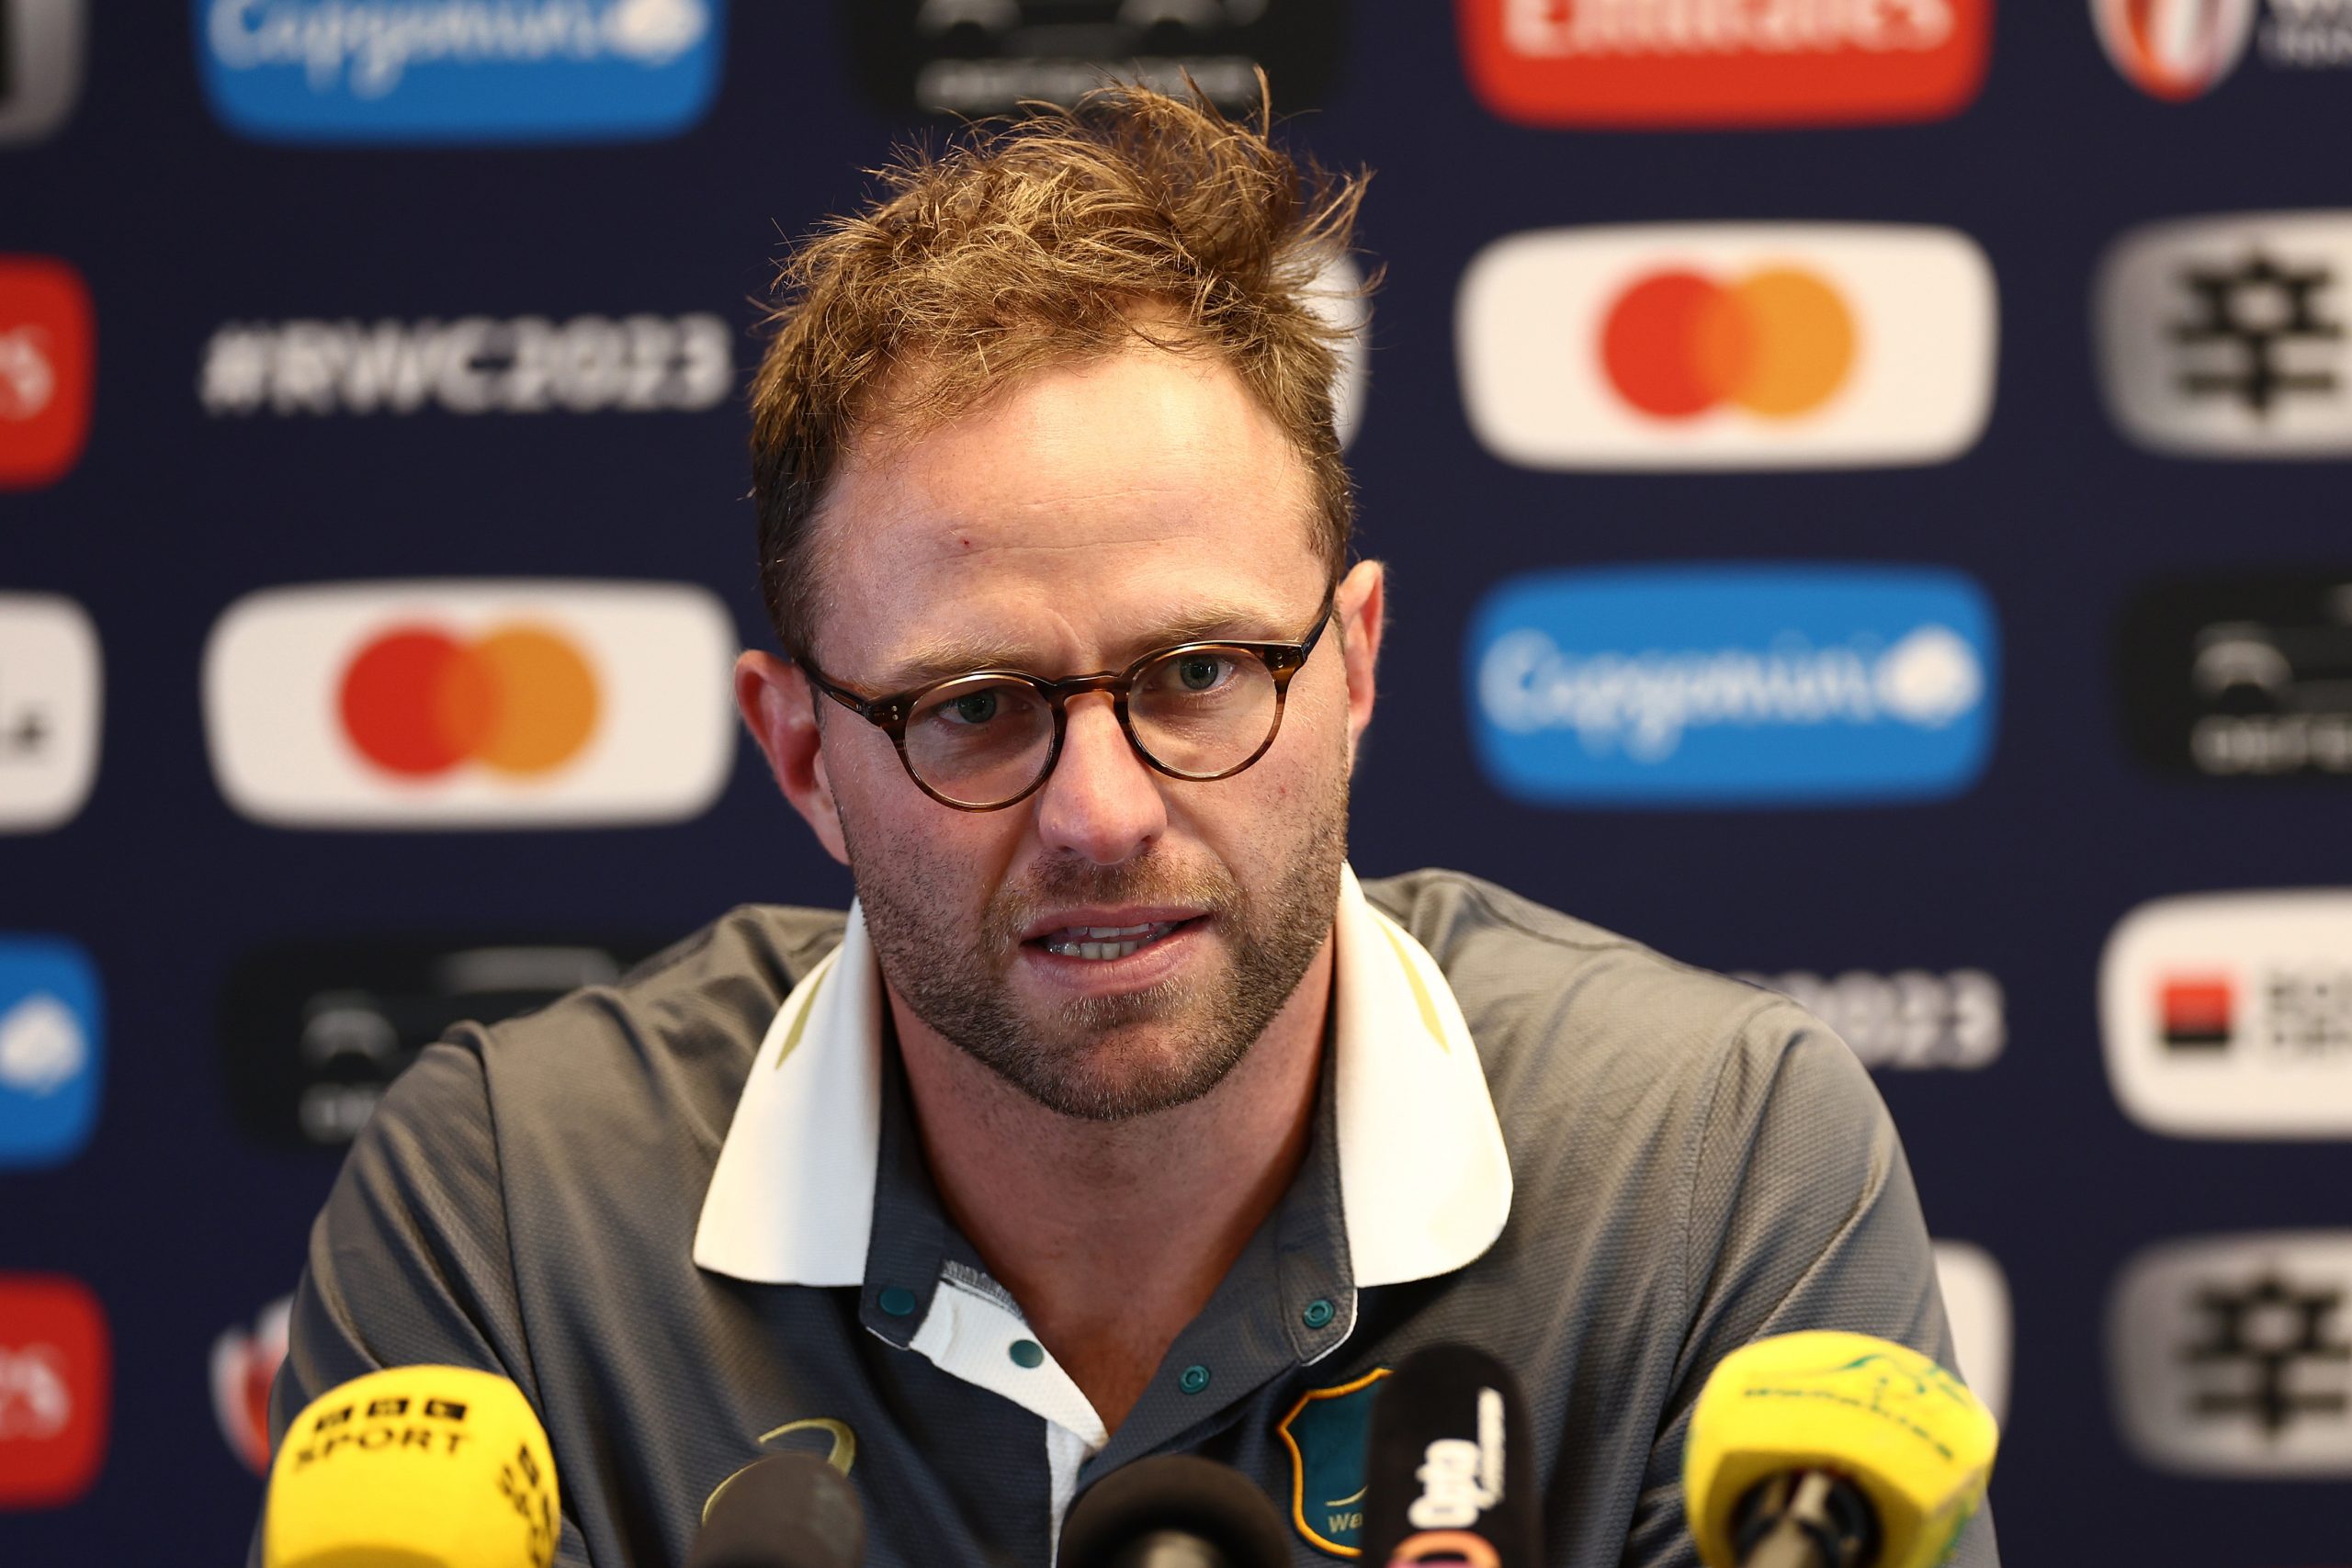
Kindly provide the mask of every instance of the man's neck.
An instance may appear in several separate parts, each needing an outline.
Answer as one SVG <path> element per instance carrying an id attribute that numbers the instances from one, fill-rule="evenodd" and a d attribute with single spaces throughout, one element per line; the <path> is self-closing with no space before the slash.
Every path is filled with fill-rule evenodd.
<path id="1" fill-rule="evenodd" d="M 1334 942 L 1328 938 L 1300 984 L 1241 1062 L 1209 1093 L 1185 1106 L 1109 1124 L 1079 1121 L 1041 1107 L 915 1017 L 893 990 L 888 994 L 916 1121 L 942 1202 L 998 1280 L 1012 1292 L 1035 1334 L 1087 1395 L 1108 1430 L 1118 1427 L 1178 1333 L 1198 1314 L 1297 1172 L 1309 1139 L 1331 986 Z"/>

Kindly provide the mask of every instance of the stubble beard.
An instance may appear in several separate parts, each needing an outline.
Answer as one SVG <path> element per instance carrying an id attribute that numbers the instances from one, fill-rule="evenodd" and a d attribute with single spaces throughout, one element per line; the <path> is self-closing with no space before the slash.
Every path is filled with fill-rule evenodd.
<path id="1" fill-rule="evenodd" d="M 1332 928 L 1345 850 L 1347 781 L 1344 772 L 1299 823 L 1304 829 L 1289 863 L 1263 895 L 1252 897 L 1223 864 L 1177 867 L 1153 851 L 1112 867 L 1074 859 L 1045 862 L 1030 879 L 992 895 L 976 934 L 957 910 L 952 878 L 912 857 L 861 852 L 861 835 L 844 827 L 854 879 L 886 978 L 921 1021 L 1031 1100 L 1061 1116 L 1113 1123 L 1171 1109 L 1204 1097 L 1238 1066 L 1300 984 Z M 1010 980 L 1023 932 L 1043 909 L 1074 904 L 1174 905 L 1203 909 L 1227 961 L 1223 965 L 1187 964 L 1188 972 L 1131 993 L 1073 999 L 1039 1017 L 1017 1006 Z"/>

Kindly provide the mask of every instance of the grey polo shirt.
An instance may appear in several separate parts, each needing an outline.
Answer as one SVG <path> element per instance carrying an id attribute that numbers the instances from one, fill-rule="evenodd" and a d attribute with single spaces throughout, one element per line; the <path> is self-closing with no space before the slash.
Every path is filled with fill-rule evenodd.
<path id="1" fill-rule="evenodd" d="M 624 979 L 493 1029 L 459 1029 L 399 1079 L 356 1145 L 316 1226 L 271 1411 L 274 1434 L 325 1387 L 381 1365 L 454 1361 L 514 1378 L 547 1424 L 564 1499 L 560 1562 L 613 1568 L 683 1562 L 709 1493 L 762 1453 L 808 1447 L 846 1468 L 868 1512 L 870 1564 L 1047 1563 L 1069 1498 L 1110 1470 L 1153 1452 L 1194 1451 L 1250 1474 L 1289 1517 L 1298 1563 L 1354 1556 L 1367 1416 L 1383 1372 L 1422 1344 L 1458 1339 L 1500 1356 L 1528 1388 L 1550 1564 L 1687 1564 L 1679 1476 L 1686 1412 L 1716 1359 L 1756 1336 L 1820 1326 L 1875 1333 L 1951 1360 L 1925 1230 L 1897 1139 L 1867 1076 L 1839 1041 L 1785 998 L 1692 969 L 1460 874 L 1427 872 L 1344 889 L 1335 918 L 1335 987 L 1313 1138 L 1299 1175 L 1114 1434 L 1023 1323 L 1019 1307 L 947 1218 L 930 1182 L 887 1031 L 880 976 L 858 912 L 741 908 Z M 1965 1534 L 1958 1562 L 1996 1562 L 1989 1517 Z"/>

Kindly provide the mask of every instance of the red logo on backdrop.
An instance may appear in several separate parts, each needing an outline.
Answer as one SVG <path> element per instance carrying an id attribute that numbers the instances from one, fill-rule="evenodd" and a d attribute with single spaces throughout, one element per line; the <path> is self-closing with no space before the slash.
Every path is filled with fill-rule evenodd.
<path id="1" fill-rule="evenodd" d="M 1658 129 L 1918 121 L 1945 118 L 1963 108 L 1981 89 L 1990 51 L 1992 0 L 1841 0 L 1835 4 L 1790 5 L 1781 0 L 1456 0 L 1462 47 L 1472 87 L 1489 110 L 1507 119 L 1536 126 Z"/>
<path id="2" fill-rule="evenodd" d="M 1611 305 L 1602 330 L 1601 360 L 1611 385 L 1626 401 L 1655 418 L 1690 418 L 1728 402 L 1765 418 L 1790 419 L 1810 412 L 1826 403 L 1843 385 L 1853 362 L 1857 332 L 1849 306 L 1830 284 L 1803 267 L 1772 266 L 1727 283 L 1688 271 L 1666 270 L 1645 276 L 1621 293 Z"/>
<path id="3" fill-rule="evenodd" d="M 2152 96 L 2176 102 L 2194 98 L 2211 89 L 2231 73 L 2244 52 L 2255 25 L 2256 0 L 2093 0 L 2094 17 L 2103 47 L 2126 78 Z"/>
<path id="4" fill-rule="evenodd" d="M 277 1299 L 260 1312 L 251 1331 L 233 1327 L 216 1338 L 211 1356 L 210 1376 L 216 1417 L 231 1450 L 256 1474 L 266 1475 L 269 1467 L 268 1404 L 273 1382 L 288 1353 L 291 1297 Z"/>
<path id="5" fill-rule="evenodd" d="M 471 759 L 512 776 L 546 773 L 571 760 L 594 736 L 601 705 L 596 675 L 573 640 L 545 626 L 513 623 L 465 642 L 430 626 L 400 626 L 380 634 L 360 649 L 343 673 L 338 705 L 345 734 L 362 756 L 387 773 L 418 778 L 439 775 Z"/>
<path id="6" fill-rule="evenodd" d="M 89 1489 L 99 1472 L 106 1445 L 110 1377 L 107 1337 L 100 1303 L 81 1283 L 62 1277 L 0 1274 L 0 1509 L 48 1507 L 73 1502 Z"/>
<path id="7" fill-rule="evenodd" d="M 2220 1047 L 2228 1045 L 2233 1038 L 2234 995 L 2231 978 L 2224 975 L 2165 975 L 2160 981 L 2159 1010 L 2164 1043 L 2174 1048 Z"/>
<path id="8" fill-rule="evenodd" d="M 90 414 L 95 333 L 89 294 L 78 275 L 63 263 L 41 256 L 0 256 L 0 489 L 35 488 L 53 482 L 74 466 L 86 440 Z"/>

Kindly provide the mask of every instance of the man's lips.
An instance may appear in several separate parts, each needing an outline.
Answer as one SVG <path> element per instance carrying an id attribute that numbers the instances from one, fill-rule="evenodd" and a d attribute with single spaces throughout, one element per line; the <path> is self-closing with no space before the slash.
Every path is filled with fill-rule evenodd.
<path id="1" fill-rule="evenodd" d="M 1204 918 L 1197 910 L 1166 908 L 1091 908 L 1058 911 L 1034 923 L 1023 939 L 1023 944 L 1038 948 L 1060 957 L 1093 961 L 1113 960 L 1128 956 Z"/>

